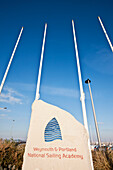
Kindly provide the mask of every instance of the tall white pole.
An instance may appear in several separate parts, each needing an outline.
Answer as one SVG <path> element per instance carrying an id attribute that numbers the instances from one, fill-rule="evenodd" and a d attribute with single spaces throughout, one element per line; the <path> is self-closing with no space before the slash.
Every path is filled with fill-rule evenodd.
<path id="1" fill-rule="evenodd" d="M 42 49 L 40 62 L 39 71 L 37 85 L 36 94 L 36 98 L 34 99 L 38 100 L 40 97 L 39 91 L 40 87 L 41 74 L 42 70 L 43 57 L 44 53 L 45 40 L 46 36 L 47 24 L 45 24 L 45 28 L 43 40 Z"/>
<path id="2" fill-rule="evenodd" d="M 92 156 L 90 146 L 89 134 L 87 120 L 86 114 L 85 99 L 85 95 L 83 89 L 82 80 L 80 66 L 79 58 L 78 53 L 77 42 L 75 32 L 74 22 L 72 19 L 72 25 L 73 31 L 74 41 L 76 54 L 77 66 L 78 70 L 78 74 L 79 80 L 80 90 L 81 98 L 80 98 L 82 105 L 82 109 L 83 115 L 84 125 L 87 131 L 88 135 L 88 145 L 90 157 L 91 165 L 92 170 L 94 169 L 93 166 Z"/>
<path id="3" fill-rule="evenodd" d="M 75 46 L 76 56 L 77 63 L 78 73 L 79 80 L 80 90 L 81 98 L 80 99 L 82 104 L 82 108 L 83 114 L 84 125 L 87 131 L 88 131 L 88 127 L 86 114 L 85 99 L 85 95 L 83 91 L 83 87 L 82 82 L 81 73 L 79 59 L 78 53 L 77 44 L 76 38 L 74 25 L 74 21 L 72 20 L 73 33 Z"/>
<path id="4" fill-rule="evenodd" d="M 21 37 L 23 31 L 23 27 L 22 27 L 19 35 L 15 46 L 12 54 L 9 62 L 5 73 L 2 81 L 0 87 L 0 95 L 1 93 L 1 92 L 3 88 L 3 86 L 5 82 L 8 72 L 12 62 L 15 52 Z"/>
<path id="5" fill-rule="evenodd" d="M 100 17 L 98 17 L 99 21 L 104 32 L 108 42 L 111 48 L 111 49 L 113 53 L 113 47 L 111 42 L 108 36 L 104 26 L 102 22 Z"/>

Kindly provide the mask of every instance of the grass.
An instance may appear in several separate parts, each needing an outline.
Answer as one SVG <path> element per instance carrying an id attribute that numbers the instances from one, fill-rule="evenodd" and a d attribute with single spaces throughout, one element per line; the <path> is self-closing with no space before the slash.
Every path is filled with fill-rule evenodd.
<path id="1" fill-rule="evenodd" d="M 23 160 L 23 156 L 25 148 L 25 144 L 20 144 L 12 140 L 4 140 L 0 139 L 0 165 L 2 168 L 6 168 L 11 167 L 11 168 L 15 166 L 15 169 L 21 170 Z M 109 151 L 104 152 L 106 151 L 94 151 L 92 152 L 93 160 L 94 170 L 113 170 L 113 151 L 111 151 L 107 150 Z"/>
<path id="2" fill-rule="evenodd" d="M 106 152 L 104 151 L 93 151 L 92 154 L 93 158 L 93 162 L 94 168 L 96 170 L 111 170 L 111 167 L 108 160 L 106 156 Z"/>
<path id="3" fill-rule="evenodd" d="M 15 168 L 21 169 L 23 160 L 23 156 L 24 152 L 25 144 L 24 145 L 20 145 L 12 140 L 4 140 L 0 139 L 0 166 L 4 168 L 8 168 L 8 167 L 10 164 L 12 168 L 15 164 Z"/>

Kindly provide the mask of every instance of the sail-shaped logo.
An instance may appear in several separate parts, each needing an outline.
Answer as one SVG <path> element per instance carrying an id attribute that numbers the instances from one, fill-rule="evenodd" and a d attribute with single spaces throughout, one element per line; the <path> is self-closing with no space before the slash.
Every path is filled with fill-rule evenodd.
<path id="1" fill-rule="evenodd" d="M 54 118 L 51 120 L 50 121 L 47 125 L 45 129 L 44 138 L 45 136 L 45 142 L 50 142 L 58 139 L 62 140 L 61 132 L 59 124 L 57 120 L 55 119 L 57 118 Z"/>

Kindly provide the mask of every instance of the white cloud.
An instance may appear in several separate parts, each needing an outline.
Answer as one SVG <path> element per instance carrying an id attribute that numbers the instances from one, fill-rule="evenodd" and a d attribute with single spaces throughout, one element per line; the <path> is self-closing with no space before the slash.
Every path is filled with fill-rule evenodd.
<path id="1" fill-rule="evenodd" d="M 9 94 L 12 94 L 22 97 L 24 96 L 20 93 L 16 91 L 11 88 L 6 87 L 5 90 L 8 91 Z"/>
<path id="2" fill-rule="evenodd" d="M 93 52 L 93 53 L 91 56 L 90 53 L 88 53 L 86 58 L 84 58 L 84 62 L 90 67 L 99 72 L 105 74 L 113 75 L 113 54 L 110 49 L 105 48 L 101 47 L 92 46 Z"/>
<path id="3" fill-rule="evenodd" d="M 79 90 L 72 89 L 68 88 L 59 87 L 55 87 L 42 85 L 40 90 L 41 90 L 43 94 L 51 95 L 60 96 L 69 97 L 76 98 L 80 98 L 80 94 Z M 4 88 L 4 90 L 5 92 L 1 94 L 0 101 L 1 102 L 12 103 L 12 104 L 16 103 L 18 104 L 22 104 L 22 102 L 25 97 L 26 96 L 24 96 L 20 93 L 19 92 L 14 90 L 14 89 L 7 87 L 8 88 Z M 22 90 L 27 91 L 25 90 L 29 91 L 35 91 L 36 88 L 34 84 L 28 84 L 20 83 L 16 84 L 15 82 L 15 85 L 21 92 Z M 10 87 L 11 85 L 13 86 L 10 82 Z"/>
<path id="4" fill-rule="evenodd" d="M 0 119 L 3 119 L 1 120 L 6 119 L 11 120 L 13 119 L 6 114 L 0 114 Z"/>
<path id="5" fill-rule="evenodd" d="M 50 95 L 65 96 L 70 97 L 79 98 L 80 94 L 79 90 L 71 89 L 69 88 L 55 87 L 43 85 L 41 85 L 41 89 L 40 90 L 42 91 L 43 95 L 44 93 Z M 35 84 L 19 83 L 9 83 L 10 87 L 11 86 L 15 85 L 17 89 L 22 91 L 22 90 L 31 92 L 31 91 L 35 92 L 36 88 L 36 85 Z"/>
<path id="6" fill-rule="evenodd" d="M 0 114 L 0 117 L 6 117 L 8 115 L 4 114 Z"/>
<path id="7" fill-rule="evenodd" d="M 104 124 L 104 122 L 98 122 L 99 126 L 100 125 Z"/>
<path id="8" fill-rule="evenodd" d="M 71 89 L 69 88 L 55 87 L 43 85 L 41 85 L 41 89 L 40 90 L 42 91 L 43 95 L 44 93 L 50 95 L 65 96 L 70 97 L 79 98 L 80 94 L 79 90 Z M 15 85 L 17 89 L 22 91 L 22 90 L 31 92 L 31 91 L 35 92 L 36 88 L 36 85 L 35 84 L 19 83 L 9 83 L 9 85 L 13 87 L 13 85 Z"/>
<path id="9" fill-rule="evenodd" d="M 8 83 L 10 87 L 16 87 L 17 89 L 23 91 L 21 90 L 28 91 L 35 91 L 36 89 L 36 85 L 31 83 L 18 83 L 14 82 L 16 83 Z"/>
<path id="10" fill-rule="evenodd" d="M 79 98 L 80 95 L 78 90 L 66 88 L 62 88 L 52 87 L 46 86 L 42 86 L 42 89 L 43 93 L 50 95 L 64 96 L 69 97 Z"/>
<path id="11" fill-rule="evenodd" d="M 6 114 L 0 114 L 0 119 L 9 119 L 8 115 Z"/>
<path id="12" fill-rule="evenodd" d="M 14 103 L 18 104 L 22 104 L 22 100 L 24 96 L 18 92 L 14 90 L 11 88 L 7 88 L 9 87 L 5 88 L 4 89 L 4 93 L 1 93 L 0 98 L 0 102 L 10 103 L 11 104 L 16 104 Z"/>

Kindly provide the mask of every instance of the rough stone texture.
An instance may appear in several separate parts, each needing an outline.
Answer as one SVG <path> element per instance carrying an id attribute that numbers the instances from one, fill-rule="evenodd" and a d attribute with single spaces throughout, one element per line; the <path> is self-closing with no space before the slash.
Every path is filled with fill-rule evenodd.
<path id="1" fill-rule="evenodd" d="M 32 111 L 30 125 L 28 135 L 28 137 L 25 150 L 23 166 L 22 170 L 32 170 L 30 169 L 37 170 L 72 170 L 76 169 L 83 170 L 91 170 L 90 159 L 88 147 L 88 137 L 87 132 L 84 126 L 80 123 L 69 113 L 55 106 L 46 103 L 41 100 L 35 100 L 32 106 Z M 54 117 L 58 122 L 60 127 L 62 138 L 62 140 L 55 140 L 51 142 L 45 142 L 44 136 L 44 132 L 47 125 L 49 121 L 53 119 Z M 60 147 L 65 149 L 65 151 L 60 151 L 59 149 Z M 40 151 L 41 148 L 45 148 L 41 152 Z M 73 151 L 68 151 L 68 149 L 73 149 Z"/>

